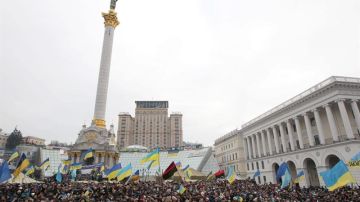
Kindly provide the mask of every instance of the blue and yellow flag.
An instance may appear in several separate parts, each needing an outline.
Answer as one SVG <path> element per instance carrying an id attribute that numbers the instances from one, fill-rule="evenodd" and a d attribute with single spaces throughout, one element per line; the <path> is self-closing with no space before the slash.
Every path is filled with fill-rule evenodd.
<path id="1" fill-rule="evenodd" d="M 281 177 L 282 181 L 281 188 L 284 188 L 289 186 L 291 182 L 291 175 L 289 170 L 288 167 L 285 171 L 285 174 Z"/>
<path id="2" fill-rule="evenodd" d="M 46 169 L 50 166 L 50 163 L 49 158 L 48 158 L 44 160 L 39 167 L 41 169 L 47 170 Z"/>
<path id="3" fill-rule="evenodd" d="M 186 190 L 186 188 L 181 184 L 178 191 L 177 192 L 182 195 Z"/>
<path id="4" fill-rule="evenodd" d="M 93 152 L 92 148 L 89 148 L 84 154 L 84 158 L 83 159 L 85 160 L 89 158 L 93 157 Z"/>
<path id="5" fill-rule="evenodd" d="M 152 151 L 152 152 L 148 154 L 142 159 L 141 160 L 140 162 L 143 164 L 149 161 L 150 161 L 154 160 L 155 162 L 153 163 L 158 165 L 159 163 L 159 150 L 158 148 Z"/>
<path id="6" fill-rule="evenodd" d="M 236 177 L 236 173 L 234 171 L 233 167 L 231 166 L 230 165 L 227 176 L 226 177 L 226 178 L 229 182 L 231 184 L 235 181 Z"/>
<path id="7" fill-rule="evenodd" d="M 21 156 L 17 166 L 13 173 L 15 179 L 23 170 L 25 170 L 30 164 L 30 163 L 28 159 L 27 159 L 25 154 L 23 153 Z"/>
<path id="8" fill-rule="evenodd" d="M 71 171 L 74 170 L 78 170 L 82 168 L 82 164 L 80 163 L 74 163 L 70 165 L 70 169 Z"/>
<path id="9" fill-rule="evenodd" d="M 259 168 L 254 174 L 252 179 L 256 179 L 254 178 L 261 175 L 261 174 L 259 170 Z"/>
<path id="10" fill-rule="evenodd" d="M 131 179 L 132 177 L 132 181 L 136 181 L 140 179 L 140 171 L 138 170 L 132 175 Z"/>
<path id="11" fill-rule="evenodd" d="M 122 168 L 121 163 L 119 163 L 115 165 L 111 168 L 105 172 L 106 177 L 107 175 L 108 180 L 110 180 L 118 176 L 117 174 L 118 174 L 121 169 Z"/>
<path id="12" fill-rule="evenodd" d="M 68 160 L 64 160 L 61 162 L 65 165 L 64 166 L 72 164 L 71 163 L 71 159 L 66 159 Z"/>
<path id="13" fill-rule="evenodd" d="M 130 162 L 128 165 L 120 170 L 117 175 L 117 180 L 120 181 L 126 178 L 131 176 L 132 174 L 132 167 Z"/>
<path id="14" fill-rule="evenodd" d="M 188 167 L 185 171 L 185 181 L 190 181 L 191 180 L 192 172 Z"/>
<path id="15" fill-rule="evenodd" d="M 190 168 L 189 164 L 183 168 L 182 169 L 183 172 L 185 172 Z"/>
<path id="16" fill-rule="evenodd" d="M 13 153 L 10 157 L 8 161 L 8 163 L 9 163 L 18 157 L 19 157 L 19 153 L 17 151 Z"/>
<path id="17" fill-rule="evenodd" d="M 156 162 L 158 161 L 153 160 L 148 164 L 147 169 L 148 170 L 150 170 L 150 168 L 156 166 Z"/>
<path id="18" fill-rule="evenodd" d="M 34 166 L 30 166 L 28 170 L 26 171 L 25 175 L 28 176 L 32 174 L 32 172 L 33 174 L 35 170 Z"/>
<path id="19" fill-rule="evenodd" d="M 10 178 L 11 180 L 11 174 L 8 166 L 8 162 L 5 161 L 4 160 L 0 166 L 0 184 L 9 180 Z"/>
<path id="20" fill-rule="evenodd" d="M 333 191 L 336 189 L 344 186 L 351 183 L 356 183 L 355 179 L 354 179 L 346 165 L 341 159 L 334 167 L 326 171 L 320 173 L 321 176 L 325 184 L 329 191 Z"/>
<path id="21" fill-rule="evenodd" d="M 360 168 L 360 152 L 359 152 L 354 156 L 352 157 L 348 163 L 349 167 L 356 167 Z"/>
<path id="22" fill-rule="evenodd" d="M 301 181 L 305 178 L 304 171 L 302 170 L 298 172 L 295 181 L 294 179 L 294 183 L 300 183 L 300 181 Z"/>

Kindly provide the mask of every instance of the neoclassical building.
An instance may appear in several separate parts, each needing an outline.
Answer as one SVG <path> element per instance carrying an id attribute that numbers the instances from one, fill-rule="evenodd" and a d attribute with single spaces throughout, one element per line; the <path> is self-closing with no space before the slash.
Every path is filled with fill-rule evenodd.
<path id="1" fill-rule="evenodd" d="M 275 173 L 282 162 L 287 162 L 290 168 L 292 176 L 296 176 L 297 171 L 304 170 L 305 176 L 305 181 L 300 182 L 300 186 L 319 185 L 323 185 L 319 173 L 332 167 L 340 160 L 349 161 L 356 153 L 360 151 L 360 114 L 359 110 L 360 88 L 360 78 L 338 77 L 331 77 L 316 85 L 243 125 L 241 130 L 246 158 L 246 167 L 250 178 L 259 169 L 262 175 L 256 179 L 259 183 L 270 182 L 276 183 Z M 360 171 L 355 169 L 350 169 L 353 175 L 359 183 L 360 181 Z"/>
<path id="2" fill-rule="evenodd" d="M 233 168 L 233 169 L 237 174 L 240 178 L 246 178 L 247 174 L 247 171 L 245 167 L 245 161 L 246 161 L 244 153 L 243 140 L 240 136 L 241 135 L 240 130 L 236 129 L 219 138 L 215 140 L 215 145 L 214 143 L 215 151 L 215 157 L 219 165 L 220 169 L 227 170 L 231 167 Z"/>

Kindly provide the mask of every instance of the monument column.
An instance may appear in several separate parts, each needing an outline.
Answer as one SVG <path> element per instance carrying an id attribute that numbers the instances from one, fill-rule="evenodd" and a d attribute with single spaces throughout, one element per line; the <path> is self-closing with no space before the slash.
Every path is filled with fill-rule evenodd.
<path id="1" fill-rule="evenodd" d="M 105 128 L 105 119 L 106 105 L 108 88 L 110 68 L 112 50 L 114 31 L 117 25 L 119 24 L 115 10 L 115 5 L 116 1 L 112 0 L 111 3 L 110 9 L 108 13 L 101 13 L 105 21 L 104 22 L 105 28 L 103 44 L 98 81 L 96 98 L 94 114 L 93 123 L 97 126 L 101 128 Z"/>

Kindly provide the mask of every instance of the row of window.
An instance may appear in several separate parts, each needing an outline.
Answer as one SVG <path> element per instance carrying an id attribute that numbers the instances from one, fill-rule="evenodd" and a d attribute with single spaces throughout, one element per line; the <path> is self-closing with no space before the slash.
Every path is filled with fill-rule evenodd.
<path id="1" fill-rule="evenodd" d="M 227 163 L 225 162 L 233 161 L 238 159 L 238 156 L 236 152 L 234 153 L 222 156 L 222 163 Z"/>
<path id="2" fill-rule="evenodd" d="M 252 171 L 261 169 L 259 167 L 259 162 L 256 162 L 256 167 L 254 167 L 254 162 L 251 162 L 251 169 Z M 265 169 L 264 162 L 265 161 L 261 161 L 261 165 L 262 169 Z M 247 165 L 247 170 L 250 171 L 250 166 L 248 162 Z"/>
<path id="3" fill-rule="evenodd" d="M 221 147 L 221 151 L 223 151 L 228 149 L 233 148 L 233 143 L 230 143 Z"/>

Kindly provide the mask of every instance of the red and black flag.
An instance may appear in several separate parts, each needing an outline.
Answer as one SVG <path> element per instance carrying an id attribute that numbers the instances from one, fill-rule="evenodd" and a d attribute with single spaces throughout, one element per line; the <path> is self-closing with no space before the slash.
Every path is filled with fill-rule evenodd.
<path id="1" fill-rule="evenodd" d="M 224 176 L 225 176 L 225 174 L 224 170 L 220 170 L 218 171 L 214 174 L 216 178 L 218 178 Z"/>
<path id="2" fill-rule="evenodd" d="M 177 168 L 175 163 L 173 161 L 169 166 L 164 172 L 162 176 L 164 180 L 168 179 L 173 176 L 176 171 L 177 173 Z"/>

